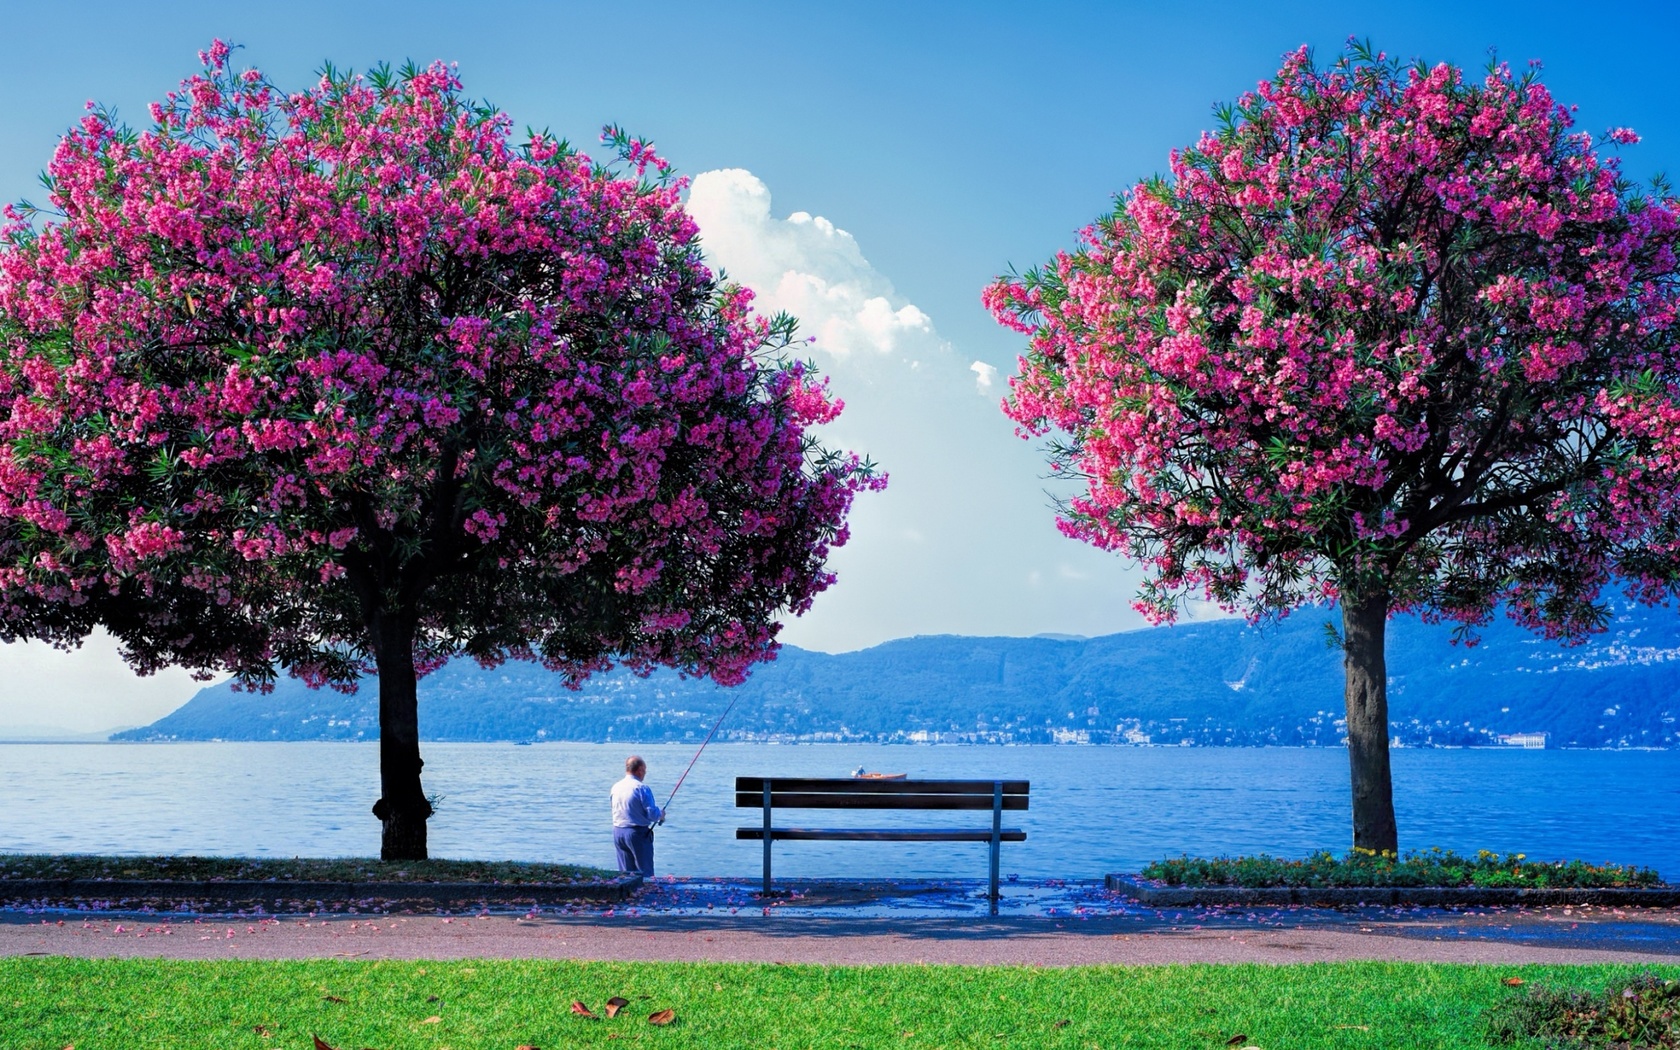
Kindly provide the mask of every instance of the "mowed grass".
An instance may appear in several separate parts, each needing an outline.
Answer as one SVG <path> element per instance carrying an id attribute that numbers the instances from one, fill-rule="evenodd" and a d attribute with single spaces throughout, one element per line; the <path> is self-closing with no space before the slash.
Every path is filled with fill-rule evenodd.
<path id="1" fill-rule="evenodd" d="M 1525 990 L 1502 984 L 1505 978 L 1595 989 L 1638 971 L 1633 967 L 1504 967 L 1371 963 L 1256 966 L 1087 967 L 1066 969 L 582 963 L 532 960 L 439 962 L 91 960 L 44 957 L 0 959 L 0 1045 L 10 1050 L 231 1050 L 310 1049 L 315 1034 L 339 1050 L 513 1050 L 517 1047 L 807 1048 L 1096 1047 L 1219 1048 L 1241 1033 L 1238 1045 L 1283 1048 L 1483 1047 L 1483 1008 Z M 631 1002 L 614 1020 L 604 1018 L 605 1001 L 616 994 Z M 675 1011 L 675 1022 L 655 1028 L 647 1017 L 661 1008 Z M 592 1020 L 571 1014 L 571 1001 L 580 999 L 602 1017 Z"/>
<path id="2" fill-rule="evenodd" d="M 433 882 L 544 884 L 590 882 L 618 876 L 617 872 L 575 865 L 505 861 L 437 860 L 390 862 L 369 858 L 270 858 L 167 856 L 119 856 L 72 854 L 0 854 L 0 879 L 128 879 L 170 881 L 206 881 L 253 880 L 416 883 Z"/>

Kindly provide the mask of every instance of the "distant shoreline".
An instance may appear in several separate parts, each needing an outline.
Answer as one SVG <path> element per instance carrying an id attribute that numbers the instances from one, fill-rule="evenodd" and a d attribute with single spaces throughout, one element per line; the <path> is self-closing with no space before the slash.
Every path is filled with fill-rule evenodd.
<path id="1" fill-rule="evenodd" d="M 1211 744 L 994 742 L 986 741 L 965 742 L 782 740 L 735 740 L 714 742 L 714 747 L 733 746 L 960 748 L 1045 748 L 1192 751 L 1253 751 L 1260 750 L 1319 751 L 1343 750 L 1342 745 L 1260 744 Z M 279 740 L 241 739 L 151 739 L 129 740 L 69 738 L 0 738 L 0 745 L 171 745 L 224 744 L 295 745 L 375 745 L 378 738 L 324 738 Z M 1676 752 L 1679 748 L 1643 746 L 1605 747 L 1560 746 L 1539 748 L 1510 745 L 1394 745 L 1394 751 L 1561 752 Z M 576 745 L 627 747 L 669 746 L 678 748 L 696 745 L 690 740 L 509 740 L 421 739 L 422 745 L 509 745 L 513 746 Z"/>

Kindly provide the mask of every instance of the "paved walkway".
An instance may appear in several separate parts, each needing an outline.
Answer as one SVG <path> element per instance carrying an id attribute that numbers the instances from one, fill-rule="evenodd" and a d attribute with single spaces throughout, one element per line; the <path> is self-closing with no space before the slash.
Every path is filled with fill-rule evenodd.
<path id="1" fill-rule="evenodd" d="M 202 959 L 384 958 L 537 958 L 857 964 L 911 963 L 1037 965 L 1204 963 L 1288 963 L 1363 959 L 1507 964 L 1608 962 L 1680 964 L 1680 914 L 1574 918 L 1544 914 L 1473 916 L 1431 915 L 1397 921 L 1374 916 L 1302 916 L 1296 925 L 1263 924 L 1241 917 L 1210 917 L 1192 924 L 1105 918 L 1067 924 L 1040 918 L 1007 918 L 984 922 L 920 917 L 849 919 L 811 917 L 783 911 L 770 917 L 430 916 L 228 919 L 8 916 L 0 924 L 0 956 L 49 955 Z"/>
<path id="2" fill-rule="evenodd" d="M 46 909 L 0 911 L 0 956 L 51 955 L 209 959 L 540 958 L 860 964 L 893 963 L 1063 965 L 1338 961 L 1358 959 L 1506 964 L 1607 962 L 1680 964 L 1680 909 L 1549 908 L 1545 909 L 1150 909 L 1104 892 L 1096 884 L 1047 881 L 1009 887 L 1003 917 L 989 918 L 975 885 L 962 883 L 808 884 L 766 906 L 744 882 L 660 880 L 627 905 L 544 909 L 523 914 L 235 916 L 88 913 Z"/>

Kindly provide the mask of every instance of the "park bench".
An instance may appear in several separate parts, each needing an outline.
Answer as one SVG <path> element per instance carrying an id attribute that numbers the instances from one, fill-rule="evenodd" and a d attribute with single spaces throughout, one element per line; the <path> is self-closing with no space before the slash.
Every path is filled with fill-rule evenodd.
<path id="1" fill-rule="evenodd" d="M 771 893 L 772 845 L 775 840 L 789 841 L 988 842 L 990 852 L 990 911 L 994 916 L 998 910 L 999 848 L 1001 841 L 1025 841 L 1023 829 L 1002 827 L 1002 812 L 1028 809 L 1029 782 L 1024 780 L 898 780 L 737 777 L 736 806 L 762 809 L 762 825 L 737 828 L 736 839 L 763 841 L 763 893 Z M 774 809 L 917 810 L 940 811 L 946 810 L 991 811 L 990 827 L 889 828 L 779 827 L 773 824 Z"/>

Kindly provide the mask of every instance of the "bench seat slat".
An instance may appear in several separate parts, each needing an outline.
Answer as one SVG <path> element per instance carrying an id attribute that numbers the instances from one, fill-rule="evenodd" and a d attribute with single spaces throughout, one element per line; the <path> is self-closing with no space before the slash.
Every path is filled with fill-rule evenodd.
<path id="1" fill-rule="evenodd" d="M 993 797 L 989 789 L 984 795 L 933 794 L 895 794 L 873 793 L 849 795 L 836 793 L 781 792 L 773 790 L 771 800 L 772 808 L 964 810 L 979 810 L 990 811 L 993 807 Z M 762 806 L 763 796 L 761 791 L 756 794 L 741 792 L 736 795 L 736 807 L 757 808 Z M 1002 800 L 1002 809 L 1016 811 L 1028 809 L 1028 797 L 1005 795 Z"/>
<path id="2" fill-rule="evenodd" d="M 925 794 L 974 794 L 991 798 L 994 782 L 985 780 L 912 779 L 898 780 L 879 780 L 859 778 L 794 778 L 772 777 L 770 783 L 773 792 L 835 793 L 850 794 L 875 793 L 887 794 L 902 793 Z M 761 796 L 765 781 L 764 777 L 737 777 L 735 789 L 738 793 L 751 793 Z M 1004 796 L 1029 795 L 1031 782 L 1024 780 L 1003 780 Z"/>
<path id="3" fill-rule="evenodd" d="M 928 842 L 946 841 L 965 842 L 990 842 L 991 829 L 854 829 L 832 828 L 773 828 L 771 830 L 771 840 L 886 841 Z M 737 840 L 763 840 L 763 827 L 744 827 L 736 829 Z M 1000 832 L 1000 841 L 1025 842 L 1026 835 L 1022 829 L 1006 828 Z"/>

